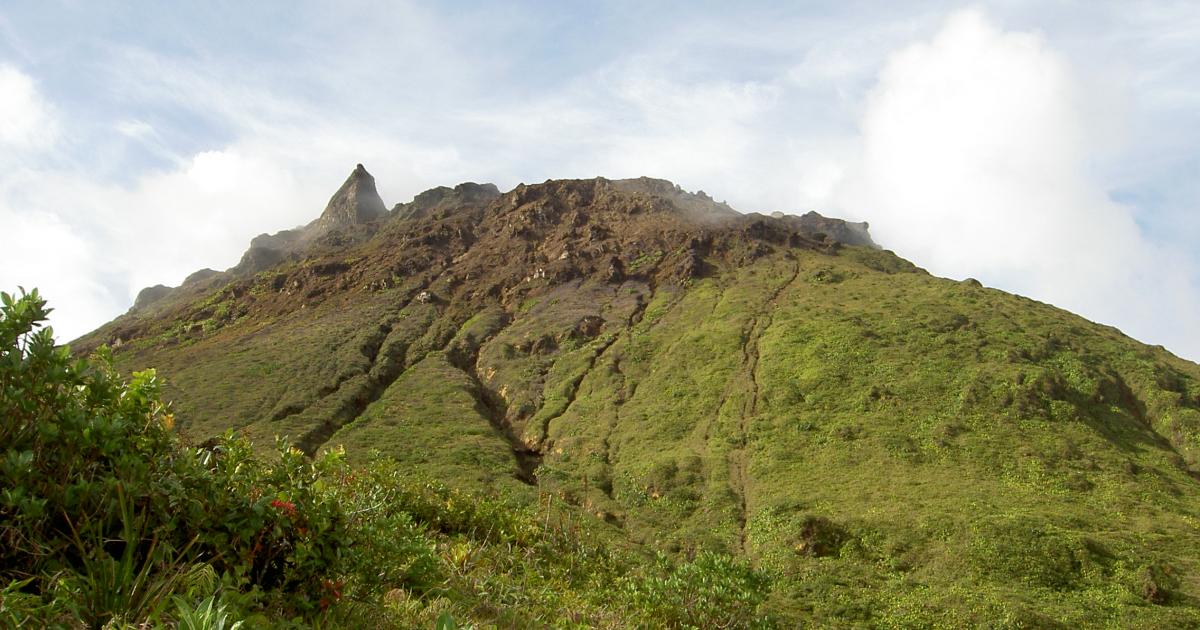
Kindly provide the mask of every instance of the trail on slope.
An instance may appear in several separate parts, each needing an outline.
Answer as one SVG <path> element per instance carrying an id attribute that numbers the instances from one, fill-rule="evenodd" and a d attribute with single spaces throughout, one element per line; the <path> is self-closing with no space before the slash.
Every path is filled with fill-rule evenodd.
<path id="1" fill-rule="evenodd" d="M 748 496 L 749 492 L 748 473 L 749 462 L 748 443 L 751 421 L 757 412 L 759 396 L 759 373 L 760 343 L 763 336 L 772 324 L 779 297 L 785 289 L 793 285 L 799 274 L 800 266 L 797 262 L 790 277 L 778 286 L 765 302 L 761 310 L 750 318 L 743 337 L 742 380 L 748 384 L 749 392 L 739 414 L 737 447 L 729 454 L 730 476 L 731 486 L 738 500 L 738 549 L 743 554 L 747 553 L 747 530 L 749 515 Z"/>

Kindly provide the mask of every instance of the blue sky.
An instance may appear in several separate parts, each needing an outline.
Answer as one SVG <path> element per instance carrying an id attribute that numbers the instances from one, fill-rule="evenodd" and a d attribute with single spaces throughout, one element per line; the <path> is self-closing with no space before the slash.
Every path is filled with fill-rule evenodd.
<path id="1" fill-rule="evenodd" d="M 126 310 L 140 287 L 179 283 L 191 270 L 232 266 L 253 236 L 308 222 L 357 161 L 367 164 L 389 206 L 434 185 L 491 180 L 503 189 L 548 178 L 651 175 L 703 190 L 743 211 L 819 211 L 870 222 L 877 241 L 941 276 L 968 278 L 1055 304 L 1190 358 L 1200 358 L 1200 252 L 1200 14 L 1194 2 L 1078 2 L 524 3 L 201 3 L 5 2 L 0 8 L 0 287 L 39 286 L 58 309 L 53 320 L 61 339 L 73 338 Z"/>

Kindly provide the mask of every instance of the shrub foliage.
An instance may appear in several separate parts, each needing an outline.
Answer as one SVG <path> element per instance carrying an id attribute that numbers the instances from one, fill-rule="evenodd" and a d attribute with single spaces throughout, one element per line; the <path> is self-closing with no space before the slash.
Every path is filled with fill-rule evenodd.
<path id="1" fill-rule="evenodd" d="M 183 445 L 173 431 L 173 412 L 160 398 L 160 383 L 152 369 L 121 377 L 104 348 L 86 360 L 73 358 L 67 348 L 55 346 L 45 301 L 35 291 L 0 297 L 0 625 L 121 628 L 173 624 L 189 628 L 348 626 L 453 627 L 470 620 L 513 627 L 546 625 L 728 627 L 768 623 L 754 612 L 770 590 L 767 577 L 727 558 L 708 555 L 677 565 L 666 559 L 645 563 L 634 551 L 605 544 L 574 511 L 553 500 L 522 506 L 424 481 L 385 459 L 355 470 L 334 450 L 312 460 L 280 441 L 275 456 L 260 458 L 249 443 L 230 434 L 197 447 Z"/>

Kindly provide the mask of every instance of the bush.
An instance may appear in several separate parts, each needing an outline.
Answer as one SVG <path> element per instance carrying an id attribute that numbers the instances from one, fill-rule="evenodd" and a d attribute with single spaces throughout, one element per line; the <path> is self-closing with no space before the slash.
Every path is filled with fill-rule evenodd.
<path id="1" fill-rule="evenodd" d="M 770 592 L 770 578 L 740 561 L 723 555 L 703 553 L 690 562 L 674 565 L 660 555 L 655 571 L 631 576 L 623 581 L 622 590 L 630 605 L 628 622 L 639 627 L 706 628 L 770 627 L 771 620 L 757 617 L 757 609 Z"/>
<path id="2" fill-rule="evenodd" d="M 0 292 L 0 443 L 5 445 L 0 457 L 0 579 L 26 581 L 22 591 L 45 594 L 52 590 L 75 598 L 71 603 L 89 623 L 98 624 L 120 612 L 112 607 L 137 607 L 136 614 L 158 605 L 160 600 L 144 598 L 154 588 L 148 577 L 155 566 L 166 563 L 187 566 L 180 557 L 192 543 L 185 528 L 171 529 L 173 487 L 188 476 L 186 459 L 177 457 L 169 431 L 172 415 L 158 400 L 154 371 L 136 373 L 128 384 L 116 377 L 107 353 L 99 354 L 95 363 L 72 360 L 66 348 L 55 348 L 51 329 L 41 327 L 48 311 L 35 290 L 18 298 Z M 101 594 L 105 582 L 112 588 Z"/>
<path id="3" fill-rule="evenodd" d="M 67 615 L 95 627 L 117 618 L 130 622 L 170 615 L 171 596 L 188 592 L 188 577 L 206 569 L 237 590 L 260 594 L 263 604 L 286 616 L 315 614 L 342 598 L 347 567 L 369 568 L 348 558 L 354 541 L 355 517 L 344 508 L 347 470 L 338 452 L 310 463 L 299 451 L 280 446 L 278 458 L 266 463 L 253 457 L 250 445 L 229 435 L 205 449 L 184 448 L 171 431 L 175 418 L 159 396 L 159 383 L 153 370 L 134 373 L 128 382 L 118 376 L 104 348 L 89 361 L 72 359 L 67 348 L 55 347 L 51 329 L 42 326 L 48 311 L 36 290 L 18 297 L 0 293 L 0 494 L 0 583 L 7 584 L 4 615 L 19 601 L 28 615 L 30 596 L 45 603 L 38 616 Z M 413 530 L 400 528 L 388 541 Z"/>
<path id="4" fill-rule="evenodd" d="M 544 504 L 522 506 L 415 478 L 392 461 L 380 460 L 363 469 L 351 469 L 337 450 L 312 460 L 280 441 L 275 457 L 258 458 L 250 444 L 229 433 L 198 448 L 184 446 L 173 433 L 174 416 L 159 396 L 159 382 L 153 370 L 134 373 L 127 381 L 117 374 L 107 349 L 86 360 L 73 360 L 68 349 L 55 347 L 44 301 L 35 292 L 0 299 L 0 626 L 65 627 L 374 627 L 450 626 L 456 618 L 513 627 L 636 624 L 675 627 L 743 627 L 762 623 L 755 613 L 770 588 L 766 576 L 728 557 L 707 554 L 679 565 L 664 558 L 652 565 L 593 539 L 599 527 L 547 496 Z"/>
<path id="5" fill-rule="evenodd" d="M 1063 590 L 1081 587 L 1087 576 L 1102 571 L 1104 558 L 1098 546 L 1077 533 L 1059 528 L 1043 520 L 1028 516 L 1008 516 L 977 521 L 972 526 L 972 538 L 966 557 L 980 574 L 988 576 L 1002 583 L 1023 583 L 1028 585 Z"/>

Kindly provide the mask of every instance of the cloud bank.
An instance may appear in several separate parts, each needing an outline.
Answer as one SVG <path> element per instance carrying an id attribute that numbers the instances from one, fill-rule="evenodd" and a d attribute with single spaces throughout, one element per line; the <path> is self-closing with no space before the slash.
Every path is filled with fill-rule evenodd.
<path id="1" fill-rule="evenodd" d="M 1054 304 L 1102 322 L 1117 324 L 1136 337 L 1168 345 L 1183 354 L 1200 358 L 1200 344 L 1188 326 L 1200 315 L 1185 255 L 1150 242 L 1142 233 L 1133 208 L 1112 201 L 1089 171 L 1089 157 L 1112 146 L 1111 131 L 1121 125 L 1088 110 L 1092 98 L 1069 63 L 1036 33 L 1002 31 L 977 9 L 951 15 L 932 39 L 906 47 L 890 56 L 867 100 L 861 126 L 861 157 L 839 191 L 842 203 L 870 219 L 876 239 L 936 274 L 959 278 L 974 276 L 989 284 Z"/>
<path id="2" fill-rule="evenodd" d="M 1200 224 L 1200 151 L 1190 139 L 1200 134 L 1200 11 L 1185 4 L 1152 6 L 1101 0 L 1083 9 L 1019 0 L 962 12 L 946 1 L 877 5 L 819 1 L 798 9 L 756 2 L 683 11 L 671 6 L 555 5 L 449 8 L 368 1 L 335 7 L 300 0 L 284 14 L 256 4 L 236 24 L 207 9 L 185 5 L 93 8 L 85 4 L 59 7 L 52 19 L 35 5 L 7 7 L 0 17 L 0 289 L 36 285 L 51 299 L 59 339 L 71 339 L 124 312 L 142 286 L 178 283 L 193 270 L 234 265 L 252 236 L 309 222 L 357 161 L 371 169 L 389 205 L 436 185 L 489 180 L 504 189 L 549 178 L 650 175 L 704 190 L 744 211 L 819 211 L 870 221 L 878 241 L 942 276 L 970 277 L 1070 309 L 1191 358 L 1200 358 L 1200 334 L 1190 326 L 1197 313 Z"/>

